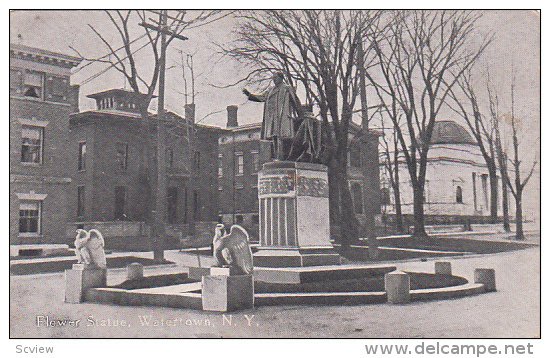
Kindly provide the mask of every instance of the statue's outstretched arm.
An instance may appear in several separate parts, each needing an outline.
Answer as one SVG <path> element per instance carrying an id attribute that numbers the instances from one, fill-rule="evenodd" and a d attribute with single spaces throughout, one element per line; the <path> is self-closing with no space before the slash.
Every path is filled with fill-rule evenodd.
<path id="1" fill-rule="evenodd" d="M 265 102 L 267 98 L 267 92 L 269 91 L 264 91 L 263 93 L 257 94 L 250 93 L 248 90 L 244 89 L 243 92 L 248 98 L 250 101 L 259 102 Z"/>

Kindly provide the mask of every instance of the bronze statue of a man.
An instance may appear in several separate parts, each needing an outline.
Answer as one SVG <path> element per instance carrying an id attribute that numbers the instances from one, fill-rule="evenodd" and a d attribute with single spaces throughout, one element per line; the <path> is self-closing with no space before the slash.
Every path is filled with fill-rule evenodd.
<path id="1" fill-rule="evenodd" d="M 295 122 L 300 116 L 301 109 L 299 100 L 296 95 L 294 89 L 290 86 L 284 83 L 284 74 L 281 72 L 276 72 L 273 76 L 273 81 L 274 85 L 260 94 L 252 94 L 247 89 L 243 89 L 243 93 L 247 96 L 249 100 L 257 102 L 265 102 L 263 116 L 261 139 L 271 140 L 273 143 L 273 150 L 276 159 L 283 160 L 286 154 L 284 149 L 285 143 L 290 143 L 295 135 Z"/>

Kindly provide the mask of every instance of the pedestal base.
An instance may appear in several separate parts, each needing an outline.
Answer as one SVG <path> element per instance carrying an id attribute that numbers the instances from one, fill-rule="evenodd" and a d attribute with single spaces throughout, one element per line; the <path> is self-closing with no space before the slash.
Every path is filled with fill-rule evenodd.
<path id="1" fill-rule="evenodd" d="M 107 270 L 102 268 L 93 267 L 83 264 L 74 264 L 72 269 L 65 271 L 65 303 L 79 303 L 83 302 L 85 291 L 90 288 L 107 287 Z"/>
<path id="2" fill-rule="evenodd" d="M 260 247 L 254 255 L 254 265 L 261 267 L 299 267 L 314 266 L 337 265 L 341 264 L 340 255 L 330 248 L 322 249 L 283 249 L 285 250 L 278 249 L 262 248 Z"/>
<path id="3" fill-rule="evenodd" d="M 202 276 L 202 308 L 206 311 L 227 312 L 236 310 L 254 308 L 254 283 L 252 275 L 239 275 L 235 276 L 221 275 L 215 276 Z"/>

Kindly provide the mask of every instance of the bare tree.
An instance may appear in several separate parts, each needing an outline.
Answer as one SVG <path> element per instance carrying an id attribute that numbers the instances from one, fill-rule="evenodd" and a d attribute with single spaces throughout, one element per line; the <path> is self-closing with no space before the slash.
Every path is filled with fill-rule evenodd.
<path id="1" fill-rule="evenodd" d="M 501 178 L 501 193 L 502 201 L 503 223 L 504 232 L 511 232 L 509 213 L 509 194 L 508 183 L 509 179 L 508 166 L 508 160 L 502 143 L 500 125 L 499 100 L 495 90 L 492 87 L 489 74 L 487 74 L 487 89 L 489 101 L 489 108 L 491 116 L 491 127 L 494 132 L 494 139 L 496 155 Z"/>
<path id="2" fill-rule="evenodd" d="M 407 166 L 413 189 L 414 236 L 425 236 L 424 219 L 424 190 L 428 157 L 434 125 L 440 111 L 447 99 L 448 94 L 465 71 L 473 65 L 490 41 L 486 39 L 481 39 L 481 45 L 472 47 L 476 23 L 481 15 L 470 11 L 436 11 L 419 10 L 403 12 L 394 11 L 388 31 L 381 36 L 374 39 L 374 49 L 378 60 L 379 76 L 367 74 L 380 100 L 388 109 L 389 116 L 393 122 Z M 401 127 L 397 121 L 398 108 L 404 114 L 405 126 Z"/>
<path id="3" fill-rule="evenodd" d="M 516 215 L 516 240 L 524 240 L 523 223 L 523 192 L 525 187 L 531 178 L 537 163 L 535 159 L 528 173 L 522 181 L 521 176 L 521 167 L 522 161 L 520 158 L 519 150 L 518 129 L 520 125 L 519 119 L 515 117 L 515 73 L 512 74 L 511 95 L 511 116 L 509 120 L 512 133 L 513 158 L 509 161 L 512 165 L 514 173 L 514 182 L 513 184 L 509 176 L 507 176 L 507 183 L 515 200 Z"/>
<path id="4" fill-rule="evenodd" d="M 490 214 L 492 223 L 498 223 L 498 190 L 497 163 L 495 143 L 495 130 L 491 123 L 490 117 L 484 116 L 480 110 L 478 97 L 473 86 L 473 78 L 471 69 L 465 71 L 457 83 L 460 90 L 461 97 L 452 90 L 450 92 L 450 99 L 448 102 L 449 107 L 456 113 L 465 119 L 471 134 L 473 135 L 484 159 L 489 173 L 490 193 Z"/>
<path id="5" fill-rule="evenodd" d="M 358 55 L 359 45 L 368 40 L 379 19 L 379 12 L 327 10 L 310 10 L 306 11 L 281 11 L 243 12 L 238 16 L 240 23 L 236 32 L 237 40 L 222 52 L 250 67 L 251 71 L 242 81 L 262 83 L 262 79 L 270 78 L 270 72 L 282 70 L 289 84 L 304 91 L 306 102 L 313 102 L 318 106 L 324 140 L 324 149 L 329 165 L 331 188 L 331 218 L 340 224 L 342 241 L 344 246 L 358 237 L 358 222 L 354 215 L 352 201 L 347 179 L 347 155 L 349 148 L 349 133 L 353 112 L 360 89 L 358 72 L 362 66 L 358 66 Z M 369 51 L 369 45 L 364 51 Z"/>
<path id="6" fill-rule="evenodd" d="M 157 118 L 151 118 L 148 109 L 160 82 L 164 83 L 164 69 L 166 61 L 166 50 L 174 39 L 186 39 L 182 34 L 184 30 L 214 21 L 219 11 L 201 11 L 191 12 L 180 10 L 170 12 L 164 11 L 126 10 L 105 11 L 118 36 L 118 43 L 123 45 L 118 47 L 93 26 L 89 25 L 93 32 L 109 52 L 108 55 L 94 58 L 84 56 L 75 50 L 84 61 L 106 63 L 112 68 L 119 72 L 128 83 L 134 93 L 142 95 L 142 99 L 137 105 L 141 115 L 145 143 L 148 153 L 148 181 L 150 189 L 148 215 L 146 219 L 151 228 L 151 236 L 155 258 L 163 259 L 164 224 L 166 217 L 166 182 L 165 167 L 161 163 L 165 162 L 164 144 L 166 129 L 161 121 L 163 106 Z M 136 52 L 144 47 L 149 48 L 150 70 L 149 77 L 145 73 L 146 69 L 138 67 L 137 62 Z M 146 39 L 146 44 L 136 50 L 137 44 L 142 37 Z M 141 29 L 141 35 L 135 36 L 135 28 Z M 139 23 L 140 27 L 135 27 Z"/>
<path id="7" fill-rule="evenodd" d="M 385 170 L 387 174 L 394 198 L 395 213 L 396 217 L 395 223 L 395 227 L 398 232 L 404 232 L 404 226 L 402 210 L 400 184 L 399 159 L 400 147 L 395 128 L 391 128 L 392 133 L 390 137 L 391 139 L 391 146 L 388 140 L 388 132 L 387 134 L 382 114 L 381 122 L 383 134 L 382 137 L 383 145 L 382 143 L 384 170 Z"/>

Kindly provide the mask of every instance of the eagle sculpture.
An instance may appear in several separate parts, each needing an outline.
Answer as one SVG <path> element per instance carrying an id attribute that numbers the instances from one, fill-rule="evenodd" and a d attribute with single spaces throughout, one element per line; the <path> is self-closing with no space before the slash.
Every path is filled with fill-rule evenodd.
<path id="1" fill-rule="evenodd" d="M 251 274 L 253 271 L 253 258 L 249 243 L 249 238 L 248 234 L 244 228 L 238 225 L 233 225 L 230 230 L 229 234 L 224 235 L 225 229 L 224 224 L 218 224 L 215 229 L 215 235 L 213 241 L 213 254 L 216 261 L 216 267 L 229 267 L 235 270 L 236 274 L 245 275 Z"/>
<path id="2" fill-rule="evenodd" d="M 105 244 L 103 236 L 98 230 L 94 229 L 88 231 L 81 229 L 76 230 L 75 248 L 75 252 L 79 263 L 82 263 L 100 268 L 106 268 L 106 259 L 104 249 Z"/>

